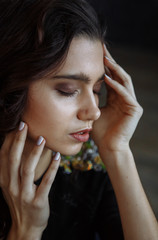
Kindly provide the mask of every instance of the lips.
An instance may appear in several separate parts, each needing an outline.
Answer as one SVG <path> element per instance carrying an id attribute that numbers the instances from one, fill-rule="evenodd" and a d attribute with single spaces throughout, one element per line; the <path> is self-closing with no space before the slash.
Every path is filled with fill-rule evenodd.
<path id="1" fill-rule="evenodd" d="M 87 142 L 89 138 L 89 134 L 92 129 L 86 129 L 73 133 L 71 133 L 70 136 L 71 136 L 76 140 L 80 142 Z"/>

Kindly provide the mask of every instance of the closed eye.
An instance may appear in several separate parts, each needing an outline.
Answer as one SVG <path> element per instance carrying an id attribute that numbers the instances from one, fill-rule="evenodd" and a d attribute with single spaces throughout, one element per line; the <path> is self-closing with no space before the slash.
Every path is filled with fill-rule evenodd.
<path id="1" fill-rule="evenodd" d="M 72 97 L 79 91 L 76 90 L 72 92 L 69 92 L 61 90 L 57 89 L 59 90 L 57 90 L 60 95 L 68 97 Z"/>

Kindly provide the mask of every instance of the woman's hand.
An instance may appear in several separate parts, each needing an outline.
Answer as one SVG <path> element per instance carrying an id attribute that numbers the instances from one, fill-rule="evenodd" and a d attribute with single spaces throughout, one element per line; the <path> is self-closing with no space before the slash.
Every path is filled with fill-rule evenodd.
<path id="1" fill-rule="evenodd" d="M 28 128 L 26 124 L 22 124 L 23 128 L 15 132 L 8 134 L 0 151 L 0 186 L 2 190 L 4 197 L 9 207 L 12 220 L 12 224 L 8 239 L 24 239 L 40 239 L 43 231 L 47 225 L 49 214 L 49 207 L 48 196 L 50 189 L 55 177 L 60 161 L 54 161 L 54 158 L 52 161 L 39 186 L 34 185 L 35 170 L 45 145 L 45 140 L 40 137 L 37 143 L 33 148 L 29 155 L 29 157 L 22 165 L 22 157 L 23 151 L 25 144 L 27 133 Z M 56 153 L 56 159 L 60 160 L 60 155 Z"/>
<path id="2" fill-rule="evenodd" d="M 105 81 L 107 85 L 108 94 L 107 101 L 107 105 L 101 109 L 101 116 L 94 124 L 93 135 L 92 135 L 98 147 L 102 159 L 106 166 L 107 171 L 113 186 L 117 200 L 124 234 L 124 239 L 133 240 L 142 240 L 151 239 L 155 240 L 158 239 L 158 228 L 157 221 L 150 206 L 145 194 L 139 178 L 132 153 L 129 147 L 129 143 L 143 111 L 136 99 L 131 78 L 111 57 L 106 48 L 104 48 L 105 53 L 105 57 L 104 61 L 105 65 L 105 70 L 108 76 L 105 76 Z M 137 221 L 135 220 L 137 215 Z"/>
<path id="3" fill-rule="evenodd" d="M 119 151 L 123 150 L 127 147 L 136 127 L 141 116 L 143 111 L 141 106 L 137 102 L 131 78 L 114 60 L 111 56 L 104 45 L 104 52 L 105 56 L 104 58 L 105 70 L 108 75 L 105 75 L 105 81 L 107 88 L 108 93 L 106 106 L 101 109 L 101 116 L 94 124 L 92 136 L 99 149 L 101 155 L 105 154 L 106 150 L 108 151 Z"/>

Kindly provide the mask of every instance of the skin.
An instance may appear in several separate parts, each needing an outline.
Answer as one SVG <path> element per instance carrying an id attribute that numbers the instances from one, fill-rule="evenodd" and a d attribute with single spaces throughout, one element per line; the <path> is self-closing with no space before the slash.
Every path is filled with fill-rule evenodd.
<path id="1" fill-rule="evenodd" d="M 36 170 L 36 179 L 40 176 L 47 167 L 51 159 L 47 157 L 50 151 L 58 151 L 62 154 L 67 155 L 73 155 L 78 153 L 84 143 L 75 140 L 69 134 L 79 131 L 83 129 L 92 128 L 93 122 L 99 118 L 100 114 L 100 110 L 98 106 L 99 101 L 97 93 L 99 93 L 104 77 L 103 48 L 100 41 L 92 41 L 79 38 L 72 41 L 65 63 L 55 75 L 32 83 L 29 88 L 29 93 L 27 105 L 22 120 L 28 124 L 29 132 L 29 137 L 26 141 L 24 155 L 26 160 L 28 158 L 28 154 L 37 138 L 41 135 L 45 138 L 46 142 L 45 150 Z M 67 93 L 71 93 L 74 95 L 62 95 L 60 91 L 63 91 Z M 76 80 L 71 79 L 72 75 L 79 79 Z M 86 79 L 83 80 L 83 74 Z"/>
<path id="2" fill-rule="evenodd" d="M 0 184 L 9 207 L 13 221 L 12 227 L 7 240 L 14 240 L 41 239 L 42 232 L 46 226 L 49 215 L 48 193 L 53 182 L 60 162 L 52 159 L 51 164 L 49 155 L 50 149 L 68 154 L 76 154 L 80 149 L 82 144 L 71 138 L 69 134 L 86 127 L 93 126 L 92 136 L 97 145 L 102 159 L 105 164 L 115 191 L 121 217 L 125 240 L 154 240 L 158 239 L 158 229 L 157 222 L 147 200 L 144 192 L 135 166 L 134 159 L 129 146 L 129 142 L 142 114 L 142 109 L 136 99 L 131 79 L 129 75 L 116 63 L 107 50 L 99 41 L 94 41 L 82 37 L 73 40 L 65 63 L 56 76 L 84 73 L 90 81 L 86 81 L 58 78 L 40 80 L 32 84 L 29 89 L 29 96 L 23 119 L 26 123 L 24 128 L 20 131 L 13 132 L 7 136 L 3 145 L 0 151 Z M 98 84 L 98 79 L 100 85 L 104 69 L 105 64 L 106 70 L 111 78 L 107 76 L 104 77 L 108 90 L 107 105 L 101 109 L 98 108 L 98 97 L 96 93 L 99 89 Z M 67 82 L 75 85 L 75 94 L 73 97 L 59 96 L 56 90 L 56 85 L 61 82 Z M 48 169 L 39 187 L 35 186 L 33 181 L 38 171 L 39 176 L 42 168 L 47 166 L 50 164 Z M 36 145 L 36 140 L 41 134 L 44 138 L 40 145 Z M 49 160 L 46 164 L 42 165 L 46 160 L 46 155 Z"/>
<path id="3" fill-rule="evenodd" d="M 29 88 L 28 102 L 23 117 L 23 121 L 27 123 L 29 128 L 29 135 L 31 139 L 36 140 L 38 136 L 42 135 L 46 140 L 46 147 L 47 147 L 55 151 L 59 151 L 63 154 L 76 154 L 80 149 L 83 143 L 76 141 L 70 137 L 70 133 L 76 132 L 86 128 L 91 128 L 94 121 L 98 119 L 100 115 L 100 111 L 98 107 L 98 96 L 93 91 L 99 92 L 104 77 L 103 50 L 101 42 L 97 41 L 92 41 L 79 38 L 72 41 L 65 63 L 61 68 L 54 76 L 50 76 L 46 79 L 33 82 Z M 60 91 L 75 94 L 71 96 L 65 96 L 60 93 Z M 81 78 L 83 74 L 89 79 L 89 82 L 83 81 Z M 70 76 L 79 76 L 79 80 L 70 79 Z M 101 77 L 102 81 L 97 82 Z M 67 78 L 61 77 L 63 76 L 67 76 Z M 84 61 L 80 60 L 84 58 Z"/>

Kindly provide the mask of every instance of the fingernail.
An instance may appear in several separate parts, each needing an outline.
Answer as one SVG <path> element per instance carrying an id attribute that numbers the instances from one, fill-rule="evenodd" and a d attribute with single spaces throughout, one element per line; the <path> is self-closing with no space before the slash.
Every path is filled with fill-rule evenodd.
<path id="1" fill-rule="evenodd" d="M 104 75 L 107 79 L 112 80 L 108 75 L 104 74 Z"/>
<path id="2" fill-rule="evenodd" d="M 105 57 L 106 59 L 112 63 L 115 63 L 115 61 L 114 61 L 108 57 L 106 55 Z"/>
<path id="3" fill-rule="evenodd" d="M 40 136 L 37 141 L 37 145 L 40 146 L 44 139 L 42 136 Z"/>
<path id="4" fill-rule="evenodd" d="M 24 129 L 25 123 L 21 121 L 19 125 L 19 129 L 18 127 L 19 131 L 22 131 Z"/>
<path id="5" fill-rule="evenodd" d="M 60 154 L 61 153 L 57 152 L 54 158 L 54 160 L 58 161 L 60 158 Z"/>

